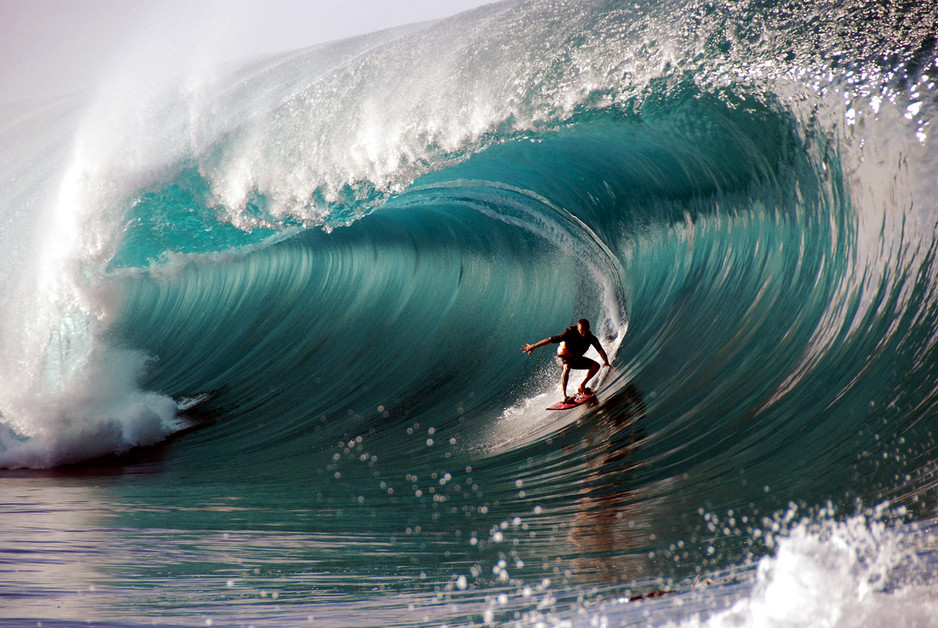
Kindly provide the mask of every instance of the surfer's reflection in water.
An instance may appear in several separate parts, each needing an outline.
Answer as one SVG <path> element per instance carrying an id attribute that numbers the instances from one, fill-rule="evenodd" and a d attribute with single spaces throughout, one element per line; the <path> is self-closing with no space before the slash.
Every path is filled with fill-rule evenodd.
<path id="1" fill-rule="evenodd" d="M 624 477 L 640 464 L 630 459 L 646 438 L 642 424 L 645 413 L 645 404 L 637 388 L 629 384 L 608 397 L 588 402 L 591 410 L 576 425 L 569 428 L 570 435 L 576 435 L 577 443 L 567 446 L 570 451 L 581 450 L 585 460 L 584 474 L 580 482 L 577 512 L 572 522 L 568 538 L 577 548 L 573 564 L 573 575 L 584 584 L 619 584 L 650 579 L 654 576 L 654 570 L 646 551 L 652 518 L 651 503 L 639 495 L 637 490 L 622 488 Z"/>

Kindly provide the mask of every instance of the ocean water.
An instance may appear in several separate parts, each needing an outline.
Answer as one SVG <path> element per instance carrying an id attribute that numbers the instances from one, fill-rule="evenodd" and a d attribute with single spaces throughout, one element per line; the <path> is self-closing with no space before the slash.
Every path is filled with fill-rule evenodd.
<path id="1" fill-rule="evenodd" d="M 451 18 L 211 69 L 199 66 L 159 85 L 131 73 L 60 101 L 4 109 L 0 154 L 0 625 L 199 626 L 934 626 L 938 620 L 938 442 L 938 191 L 936 14 L 927 2 L 625 2 L 501 2 Z M 554 334 L 583 316 L 590 319 L 613 365 L 599 376 L 597 403 L 559 414 L 545 410 L 561 393 L 550 346 L 525 356 L 519 346 Z"/>

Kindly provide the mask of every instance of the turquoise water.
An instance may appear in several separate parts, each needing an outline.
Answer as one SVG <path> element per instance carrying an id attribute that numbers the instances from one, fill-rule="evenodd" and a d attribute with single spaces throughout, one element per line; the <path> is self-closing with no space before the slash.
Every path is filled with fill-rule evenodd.
<path id="1" fill-rule="evenodd" d="M 575 625 L 928 624 L 935 610 L 934 556 L 936 355 L 934 117 L 936 71 L 934 16 L 915 4 L 885 12 L 868 3 L 668 5 L 500 3 L 446 20 L 249 62 L 206 80 L 149 90 L 129 108 L 113 88 L 22 115 L 4 127 L 0 421 L 0 623 L 139 625 Z M 545 411 L 561 393 L 550 347 L 525 356 L 519 346 L 556 333 L 583 316 L 590 319 L 613 364 L 598 383 L 598 404 L 563 413 Z"/>

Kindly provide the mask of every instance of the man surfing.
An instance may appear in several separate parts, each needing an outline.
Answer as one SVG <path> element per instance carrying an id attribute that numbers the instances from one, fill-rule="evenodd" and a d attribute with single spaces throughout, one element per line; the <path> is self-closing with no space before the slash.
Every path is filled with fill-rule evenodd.
<path id="1" fill-rule="evenodd" d="M 566 392 L 569 373 L 570 369 L 587 370 L 587 375 L 578 388 L 580 394 L 589 395 L 593 392 L 585 386 L 598 371 L 600 367 L 595 361 L 584 356 L 590 346 L 595 347 L 603 361 L 603 367 L 609 367 L 607 355 L 595 335 L 591 334 L 589 320 L 580 318 L 576 326 L 567 327 L 561 334 L 544 339 L 534 344 L 523 344 L 521 350 L 530 355 L 534 349 L 549 344 L 560 344 L 557 354 L 556 361 L 562 368 L 561 384 L 565 403 L 573 403 L 573 398 L 567 396 Z"/>

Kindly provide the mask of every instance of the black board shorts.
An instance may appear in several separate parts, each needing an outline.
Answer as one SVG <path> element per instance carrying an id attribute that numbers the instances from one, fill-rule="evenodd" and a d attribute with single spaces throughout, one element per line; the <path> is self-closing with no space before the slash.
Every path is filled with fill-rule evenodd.
<path id="1" fill-rule="evenodd" d="M 561 356 L 557 355 L 556 360 L 557 364 L 562 367 L 567 364 L 571 369 L 582 370 L 588 370 L 594 366 L 599 366 L 595 361 L 584 356 Z"/>

